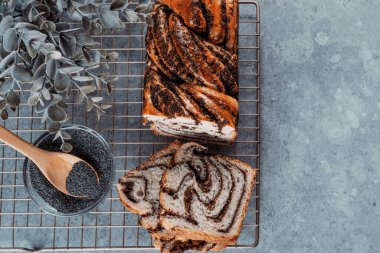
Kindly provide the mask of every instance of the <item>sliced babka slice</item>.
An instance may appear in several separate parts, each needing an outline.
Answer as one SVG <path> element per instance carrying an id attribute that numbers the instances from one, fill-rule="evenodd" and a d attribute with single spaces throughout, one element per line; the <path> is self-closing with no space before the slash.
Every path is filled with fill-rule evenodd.
<path id="1" fill-rule="evenodd" d="M 124 176 L 120 178 L 117 187 L 120 199 L 123 205 L 133 212 L 141 215 L 140 223 L 147 229 L 153 231 L 159 228 L 159 199 L 160 183 L 162 175 L 169 166 L 172 160 L 174 153 L 178 150 L 182 143 L 175 141 L 152 156 L 145 162 L 135 169 L 130 171 Z"/>
<path id="2" fill-rule="evenodd" d="M 159 199 L 160 183 L 163 172 L 170 166 L 174 153 L 178 150 L 181 145 L 180 141 L 175 141 L 152 156 L 145 162 L 135 169 L 129 172 L 124 176 L 120 178 L 117 188 L 121 202 L 127 208 L 133 212 L 141 215 L 140 224 L 150 232 L 154 240 L 154 245 L 165 253 L 183 252 L 185 250 L 195 250 L 204 252 L 213 249 L 223 249 L 226 245 L 218 245 L 204 241 L 186 240 L 182 241 L 175 238 L 178 234 L 171 231 L 167 230 L 160 225 L 159 216 L 160 212 Z"/>
<path id="3" fill-rule="evenodd" d="M 208 242 L 225 245 L 235 243 L 240 232 L 247 209 L 253 188 L 256 175 L 256 170 L 247 164 L 231 158 L 208 154 L 206 148 L 196 143 L 188 143 L 181 146 L 174 156 L 173 163 L 170 169 L 165 172 L 162 177 L 162 183 L 160 195 L 160 205 L 161 211 L 160 220 L 163 227 L 178 234 L 177 238 L 184 240 L 204 240 Z"/>

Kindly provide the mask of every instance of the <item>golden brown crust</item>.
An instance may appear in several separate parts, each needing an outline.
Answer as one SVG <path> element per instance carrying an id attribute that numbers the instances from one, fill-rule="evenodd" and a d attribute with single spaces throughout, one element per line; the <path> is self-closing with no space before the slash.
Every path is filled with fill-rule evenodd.
<path id="1" fill-rule="evenodd" d="M 219 44 L 223 43 L 225 39 L 225 33 L 226 33 L 225 29 L 226 25 L 225 4 L 225 0 L 202 0 L 203 3 L 205 7 L 207 13 L 206 20 L 207 20 L 208 38 L 211 42 L 218 45 Z"/>
<path id="2" fill-rule="evenodd" d="M 215 102 L 217 100 L 215 100 L 201 92 L 196 89 L 197 86 L 187 86 L 186 89 L 189 90 L 196 101 L 209 111 L 209 113 L 215 118 L 218 123 L 219 124 L 223 126 L 228 125 L 235 128 L 236 127 L 235 125 L 236 119 L 232 114 L 231 112 L 223 108 Z"/>
<path id="3" fill-rule="evenodd" d="M 238 114 L 239 108 L 238 101 L 234 98 L 232 97 L 212 89 L 210 89 L 206 87 L 194 85 L 186 84 L 184 84 L 180 86 L 186 90 L 190 90 L 192 89 L 202 93 L 215 101 L 219 102 L 225 106 L 232 114 L 236 116 Z"/>
<path id="4" fill-rule="evenodd" d="M 235 54 L 237 53 L 237 45 L 238 39 L 237 35 L 238 23 L 238 0 L 226 0 L 226 11 L 227 17 L 226 36 L 226 40 L 225 45 L 227 50 L 232 53 Z"/>
<path id="5" fill-rule="evenodd" d="M 190 28 L 194 30 L 199 33 L 206 33 L 207 25 L 206 19 L 200 6 L 200 0 L 159 0 L 159 2 L 166 5 L 176 13 L 182 17 L 186 25 Z"/>
<path id="6" fill-rule="evenodd" d="M 159 116 L 164 116 L 162 117 L 166 116 L 158 110 L 153 106 L 153 101 L 152 103 L 151 97 L 150 82 L 146 82 L 148 81 L 146 79 L 144 82 L 144 98 L 143 105 L 144 103 L 143 110 L 144 114 L 154 115 Z M 145 77 L 147 76 L 147 72 L 149 72 L 152 64 L 153 63 L 149 60 L 148 59 L 147 66 L 147 67 L 145 71 Z M 145 119 L 144 121 L 144 125 L 146 123 Z"/>
<path id="7" fill-rule="evenodd" d="M 171 33 L 171 37 L 174 44 L 177 52 L 181 59 L 184 63 L 188 69 L 192 73 L 199 83 L 206 86 L 220 91 L 224 93 L 225 89 L 224 85 L 222 81 L 218 76 L 215 70 L 208 64 L 211 62 L 205 59 L 213 57 L 210 53 L 201 48 L 199 44 L 195 43 L 195 38 L 192 34 L 190 30 L 186 27 L 181 19 L 175 14 L 171 14 L 169 20 L 169 28 Z"/>

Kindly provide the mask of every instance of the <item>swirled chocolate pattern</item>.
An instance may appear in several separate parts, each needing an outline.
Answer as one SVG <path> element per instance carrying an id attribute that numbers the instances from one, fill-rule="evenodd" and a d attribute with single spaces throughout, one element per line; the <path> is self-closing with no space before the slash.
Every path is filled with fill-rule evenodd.
<path id="1" fill-rule="evenodd" d="M 231 158 L 208 154 L 206 148 L 196 143 L 181 144 L 178 140 L 155 154 L 149 159 L 138 167 L 120 178 L 117 188 L 122 204 L 134 213 L 140 214 L 140 224 L 151 233 L 155 246 L 163 252 L 181 252 L 188 250 L 206 251 L 223 249 L 228 245 L 235 242 L 239 233 L 253 187 L 256 172 L 248 165 Z"/>
<path id="2" fill-rule="evenodd" d="M 220 0 L 216 1 L 202 0 L 177 1 L 161 0 L 152 9 L 153 26 L 148 28 L 146 36 L 146 44 L 148 57 L 144 83 L 144 108 L 143 112 L 144 122 L 152 122 L 151 126 L 155 133 L 178 137 L 203 139 L 215 142 L 223 142 L 232 143 L 236 138 L 236 128 L 238 117 L 238 82 L 236 46 L 237 36 L 237 0 Z"/>
<path id="3" fill-rule="evenodd" d="M 117 186 L 119 197 L 123 205 L 131 211 L 140 215 L 140 224 L 150 232 L 153 238 L 155 246 L 163 252 L 182 252 L 185 250 L 195 250 L 204 252 L 213 249 L 222 249 L 227 245 L 218 245 L 204 241 L 198 240 L 184 240 L 177 238 L 175 233 L 162 227 L 159 220 L 160 212 L 159 197 L 161 177 L 171 164 L 174 154 L 182 144 L 177 140 L 152 156 L 145 162 L 119 179 Z"/>
<path id="4" fill-rule="evenodd" d="M 158 194 L 160 190 L 160 183 L 162 175 L 169 166 L 172 160 L 174 154 L 182 144 L 180 142 L 176 141 L 158 152 L 145 162 L 119 179 L 117 186 L 119 197 L 124 206 L 141 216 L 140 223 L 148 230 L 153 231 L 160 228 L 159 219 L 159 215 L 160 211 L 159 206 L 159 199 Z"/>
<path id="5" fill-rule="evenodd" d="M 206 148 L 196 143 L 186 143 L 178 150 L 174 156 L 172 167 L 163 174 L 160 196 L 161 216 L 160 215 L 161 224 L 167 229 L 181 234 L 181 239 L 189 239 L 198 240 L 207 238 L 207 241 L 219 244 L 227 244 L 235 242 L 240 231 L 254 184 L 255 176 L 255 172 L 249 165 L 231 158 L 208 154 Z"/>

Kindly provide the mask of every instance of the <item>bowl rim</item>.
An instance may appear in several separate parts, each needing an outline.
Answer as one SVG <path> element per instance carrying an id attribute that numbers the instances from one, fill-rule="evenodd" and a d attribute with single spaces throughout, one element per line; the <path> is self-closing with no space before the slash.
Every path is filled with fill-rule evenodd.
<path id="1" fill-rule="evenodd" d="M 56 210 L 37 193 L 34 188 L 31 184 L 30 175 L 28 175 L 29 168 L 28 164 L 30 159 L 25 157 L 23 164 L 23 179 L 24 185 L 28 193 L 31 200 L 35 203 L 41 208 L 43 212 L 59 217 L 73 217 L 82 215 L 92 211 L 102 203 L 111 190 L 115 179 L 115 171 L 113 167 L 113 154 L 110 146 L 101 134 L 89 127 L 77 124 L 64 124 L 62 127 L 63 130 L 68 129 L 79 129 L 87 132 L 95 136 L 98 140 L 104 144 L 104 146 L 111 157 L 111 161 L 110 165 L 111 175 L 109 183 L 107 188 L 97 201 L 92 205 L 77 212 L 73 213 L 62 213 Z M 52 134 L 48 131 L 44 131 L 33 143 L 34 146 L 38 146 L 43 139 Z"/>

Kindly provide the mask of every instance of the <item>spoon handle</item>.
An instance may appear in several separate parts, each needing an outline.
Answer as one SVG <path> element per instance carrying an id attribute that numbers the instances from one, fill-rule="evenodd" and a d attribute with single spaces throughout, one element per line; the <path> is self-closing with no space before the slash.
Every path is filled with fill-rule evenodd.
<path id="1" fill-rule="evenodd" d="M 13 133 L 2 126 L 0 124 L 0 140 L 2 141 L 9 146 L 21 153 L 29 158 L 33 161 L 36 161 L 40 159 L 45 155 L 46 156 L 45 152 L 27 142 Z"/>

